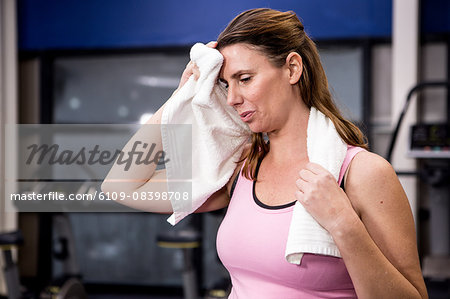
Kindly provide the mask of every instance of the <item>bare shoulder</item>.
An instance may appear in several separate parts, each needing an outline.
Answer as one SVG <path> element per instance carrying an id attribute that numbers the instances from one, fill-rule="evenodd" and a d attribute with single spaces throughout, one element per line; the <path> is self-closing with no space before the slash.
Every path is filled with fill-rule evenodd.
<path id="1" fill-rule="evenodd" d="M 374 153 L 364 151 L 357 154 L 353 159 L 348 170 L 345 186 L 346 192 L 355 208 L 359 213 L 367 209 L 384 203 L 384 207 L 392 207 L 404 204 L 407 199 L 402 187 L 395 172 L 390 163 L 380 156 Z"/>
<path id="2" fill-rule="evenodd" d="M 382 157 L 374 153 L 367 151 L 362 151 L 355 156 L 352 161 L 349 168 L 348 175 L 352 177 L 357 180 L 364 180 L 371 179 L 371 180 L 375 179 L 379 180 L 383 179 L 387 179 L 387 175 L 391 177 L 396 175 L 394 170 L 389 162 Z"/>

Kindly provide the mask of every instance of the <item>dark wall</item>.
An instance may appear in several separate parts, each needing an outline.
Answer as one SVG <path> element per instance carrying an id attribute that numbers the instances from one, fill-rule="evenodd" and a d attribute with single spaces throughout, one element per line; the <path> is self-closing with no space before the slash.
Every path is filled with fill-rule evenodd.
<path id="1" fill-rule="evenodd" d="M 177 0 L 166 0 L 160 1 L 144 0 L 18 0 L 19 46 L 20 50 L 122 48 L 189 45 L 199 41 L 204 42 L 214 40 L 232 18 L 244 10 L 257 7 L 267 7 L 283 10 L 294 10 L 304 23 L 307 31 L 314 39 L 347 39 L 371 37 L 390 37 L 392 20 L 392 0 L 245 0 L 212 1 L 204 0 L 181 1 Z M 422 31 L 426 34 L 450 33 L 450 0 L 422 0 L 421 17 Z"/>
<path id="2" fill-rule="evenodd" d="M 186 1 L 172 0 L 157 1 L 145 0 L 57 0 L 18 0 L 19 46 L 21 50 L 97 48 L 119 48 L 185 45 L 189 45 L 199 41 L 204 42 L 214 40 L 232 18 L 244 10 L 257 7 L 268 7 L 283 10 L 294 10 L 304 22 L 307 31 L 314 39 L 373 37 L 388 37 L 391 31 L 391 0 L 289 0 L 274 1 L 248 0 L 209 1 L 205 0 Z"/>
<path id="3" fill-rule="evenodd" d="M 422 0 L 422 7 L 421 12 L 422 16 L 421 21 L 422 32 L 427 34 L 439 34 L 443 33 L 447 34 L 450 33 L 450 0 Z"/>

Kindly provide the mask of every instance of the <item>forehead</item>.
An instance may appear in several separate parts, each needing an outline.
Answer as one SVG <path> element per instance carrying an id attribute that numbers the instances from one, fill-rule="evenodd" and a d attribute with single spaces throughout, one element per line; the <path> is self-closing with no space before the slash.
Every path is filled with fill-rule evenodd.
<path id="1" fill-rule="evenodd" d="M 251 70 L 255 71 L 265 67 L 273 67 L 266 56 L 254 46 L 241 43 L 226 46 L 226 47 L 220 50 L 220 51 L 224 58 L 224 61 L 220 73 L 220 77 L 226 79 L 236 73 L 242 70 Z"/>

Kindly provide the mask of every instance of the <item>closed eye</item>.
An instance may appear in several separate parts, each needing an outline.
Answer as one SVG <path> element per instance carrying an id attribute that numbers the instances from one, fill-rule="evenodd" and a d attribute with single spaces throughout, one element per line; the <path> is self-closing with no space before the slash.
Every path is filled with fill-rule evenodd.
<path id="1" fill-rule="evenodd" d="M 241 78 L 240 81 L 241 83 L 245 83 L 249 81 L 250 81 L 251 77 L 243 77 L 245 78 Z"/>

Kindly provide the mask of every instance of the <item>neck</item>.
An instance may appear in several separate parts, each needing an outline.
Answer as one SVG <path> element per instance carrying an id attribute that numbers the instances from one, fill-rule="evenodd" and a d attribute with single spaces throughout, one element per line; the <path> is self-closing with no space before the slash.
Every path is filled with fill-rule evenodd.
<path id="1" fill-rule="evenodd" d="M 301 100 L 299 105 L 295 105 L 290 111 L 289 115 L 281 128 L 272 132 L 268 132 L 268 136 L 270 141 L 270 151 L 267 156 L 271 161 L 278 163 L 291 163 L 295 161 L 307 159 L 307 128 L 309 116 L 309 110 Z"/>

